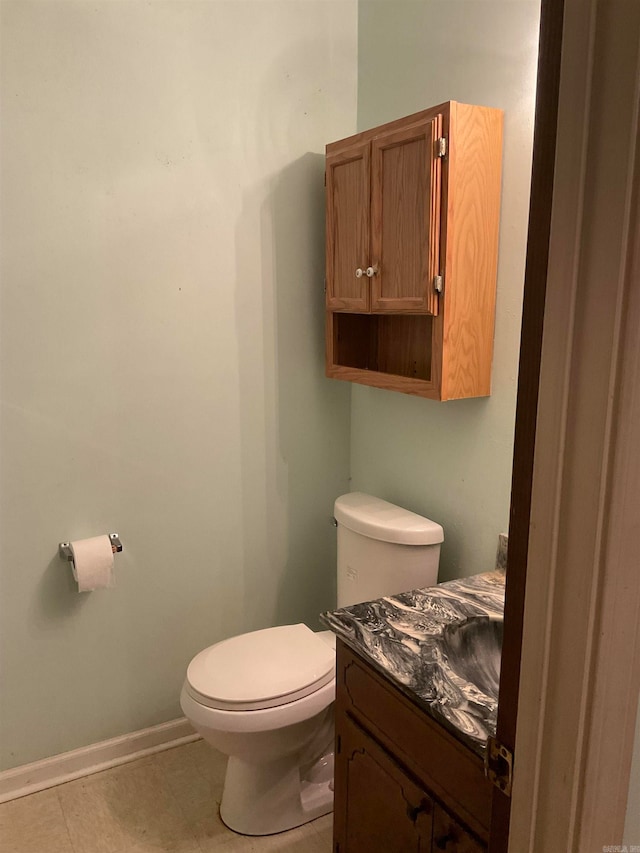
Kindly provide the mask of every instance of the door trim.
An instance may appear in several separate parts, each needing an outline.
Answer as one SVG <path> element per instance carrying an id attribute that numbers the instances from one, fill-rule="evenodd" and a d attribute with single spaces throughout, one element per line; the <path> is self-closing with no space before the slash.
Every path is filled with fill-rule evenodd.
<path id="1" fill-rule="evenodd" d="M 541 355 L 549 256 L 559 102 L 559 87 L 564 13 L 562 0 L 542 0 L 541 9 L 532 173 L 516 412 L 505 604 L 505 621 L 496 738 L 512 755 L 515 751 L 517 718 L 520 709 L 518 699 L 521 666 L 523 619 L 527 570 L 534 456 L 536 436 L 536 414 L 539 392 Z M 492 800 L 490 844 L 491 853 L 505 853 L 508 847 L 512 800 L 496 788 Z"/>
<path id="2" fill-rule="evenodd" d="M 622 842 L 640 679 L 640 595 L 636 564 L 640 478 L 640 207 L 638 134 L 640 10 L 635 3 L 565 0 L 559 112 L 544 322 L 529 525 L 524 534 L 527 538 L 526 584 L 509 850 L 534 853 L 556 849 L 576 853 Z M 517 480 L 514 466 L 513 495 L 527 485 L 524 479 Z M 557 0 L 543 0 L 543 12 L 559 7 Z M 492 830 L 492 850 L 502 849 Z M 510 554 L 523 540 L 510 542 Z"/>

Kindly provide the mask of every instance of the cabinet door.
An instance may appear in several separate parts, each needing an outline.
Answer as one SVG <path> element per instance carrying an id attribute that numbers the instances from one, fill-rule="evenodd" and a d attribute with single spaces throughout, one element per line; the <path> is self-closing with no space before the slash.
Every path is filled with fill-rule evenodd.
<path id="1" fill-rule="evenodd" d="M 444 810 L 439 806 L 435 804 L 433 820 L 433 853 L 440 851 L 447 853 L 486 853 L 486 848 L 469 834 Z"/>
<path id="2" fill-rule="evenodd" d="M 436 150 L 436 143 L 441 134 L 442 116 L 438 115 L 411 127 L 377 136 L 372 142 L 371 230 L 372 248 L 371 265 L 376 272 L 372 279 L 371 312 L 409 312 L 438 314 L 438 294 L 434 287 L 434 277 L 440 273 L 441 159 Z"/>
<path id="3" fill-rule="evenodd" d="M 336 804 L 344 813 L 336 814 L 336 841 L 341 853 L 428 853 L 431 848 L 433 802 L 427 793 L 412 780 L 387 752 L 345 715 L 340 724 L 340 748 L 337 755 Z"/>
<path id="4" fill-rule="evenodd" d="M 365 273 L 370 264 L 370 143 L 357 143 L 347 150 L 327 157 L 326 164 L 326 281 L 327 307 L 332 310 L 362 312 L 369 312 L 370 279 Z"/>

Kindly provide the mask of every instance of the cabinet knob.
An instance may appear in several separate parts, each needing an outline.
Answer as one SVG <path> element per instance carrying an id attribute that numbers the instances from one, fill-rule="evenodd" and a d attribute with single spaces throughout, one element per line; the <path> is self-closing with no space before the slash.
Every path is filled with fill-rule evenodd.
<path id="1" fill-rule="evenodd" d="M 440 850 L 450 850 L 452 851 L 460 849 L 458 845 L 461 844 L 464 849 L 471 849 L 466 845 L 464 844 L 464 840 L 459 829 L 450 822 L 447 833 L 434 838 L 434 848 Z"/>
<path id="2" fill-rule="evenodd" d="M 357 278 L 361 278 L 364 274 L 364 270 L 361 268 L 357 268 L 355 272 L 356 279 Z"/>
<path id="3" fill-rule="evenodd" d="M 413 806 L 407 803 L 407 815 L 411 821 L 415 823 L 419 816 L 422 814 L 430 815 L 432 812 L 432 801 L 424 797 L 418 806 Z"/>
<path id="4" fill-rule="evenodd" d="M 366 273 L 367 277 L 371 278 L 376 275 L 378 274 L 378 266 L 376 265 L 374 266 L 370 266 L 366 269 Z"/>

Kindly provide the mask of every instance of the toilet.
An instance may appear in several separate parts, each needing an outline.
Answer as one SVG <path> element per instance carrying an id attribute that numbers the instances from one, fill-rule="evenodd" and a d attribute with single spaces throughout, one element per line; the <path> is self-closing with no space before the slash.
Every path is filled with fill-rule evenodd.
<path id="1" fill-rule="evenodd" d="M 335 696 L 335 637 L 331 631 L 312 632 L 304 623 L 264 629 L 223 640 L 199 652 L 189 664 L 181 695 L 182 711 L 206 742 L 229 757 L 220 807 L 221 818 L 230 829 L 245 835 L 267 835 L 296 827 L 333 810 L 333 704 Z M 437 523 L 378 498 L 357 492 L 337 498 L 334 509 L 337 533 L 338 608 L 412 589 L 436 584 L 443 529 Z"/>

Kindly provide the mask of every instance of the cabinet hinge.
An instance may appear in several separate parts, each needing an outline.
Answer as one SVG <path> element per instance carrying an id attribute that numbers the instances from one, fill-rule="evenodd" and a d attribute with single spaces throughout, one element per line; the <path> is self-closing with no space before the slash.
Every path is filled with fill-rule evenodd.
<path id="1" fill-rule="evenodd" d="M 439 293 L 439 294 L 443 292 L 443 275 L 435 275 L 433 281 L 433 285 L 435 292 Z"/>
<path id="2" fill-rule="evenodd" d="M 511 796 L 513 764 L 513 752 L 501 744 L 493 737 L 488 737 L 484 767 L 485 775 L 492 783 L 496 787 L 509 797 Z"/>
<path id="3" fill-rule="evenodd" d="M 339 734 L 336 739 L 336 754 L 340 754 L 341 752 L 341 737 Z"/>
<path id="4" fill-rule="evenodd" d="M 324 186 L 326 187 L 327 182 L 327 178 L 326 171 L 325 169 L 324 176 Z"/>
<path id="5" fill-rule="evenodd" d="M 447 152 L 447 141 L 446 137 L 441 137 L 436 140 L 436 156 L 441 158 L 446 156 Z"/>

